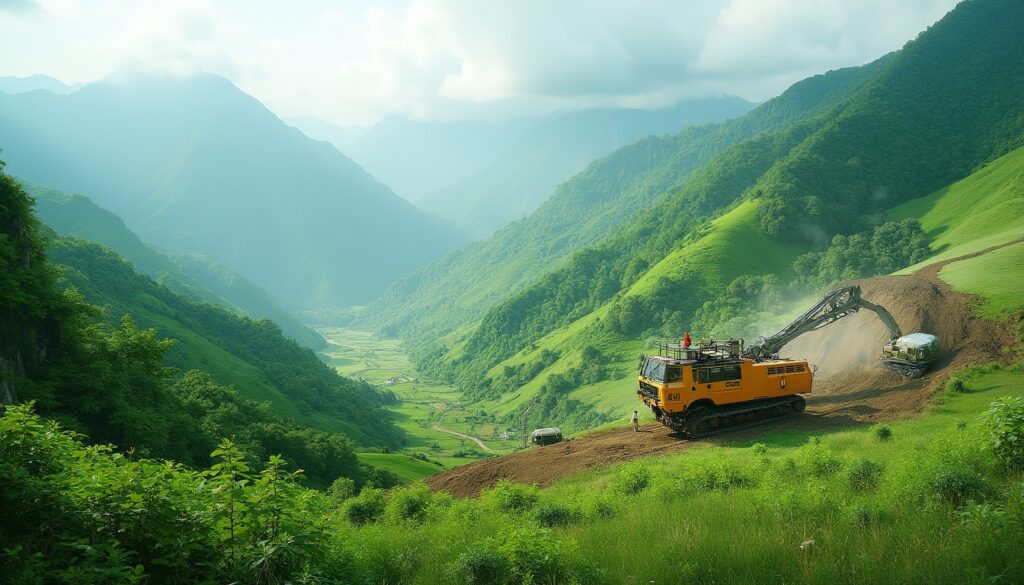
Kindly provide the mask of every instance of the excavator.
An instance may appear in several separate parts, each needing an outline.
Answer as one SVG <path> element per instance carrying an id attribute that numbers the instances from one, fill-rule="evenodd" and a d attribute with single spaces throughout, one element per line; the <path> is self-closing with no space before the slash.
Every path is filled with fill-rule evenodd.
<path id="1" fill-rule="evenodd" d="M 938 337 L 924 333 L 903 334 L 892 315 L 883 307 L 862 298 L 860 286 L 850 285 L 835 289 L 810 309 L 774 335 L 760 338 L 752 345 L 745 348 L 743 339 L 701 340 L 695 348 L 686 340 L 657 340 L 658 355 L 641 355 L 637 394 L 662 424 L 690 438 L 699 438 L 803 412 L 805 407 L 804 394 L 811 393 L 815 369 L 806 360 L 783 358 L 778 354 L 785 345 L 802 335 L 821 328 L 863 309 L 873 311 L 888 329 L 889 341 L 882 347 L 881 362 L 883 366 L 907 377 L 920 377 L 934 364 L 939 352 Z"/>

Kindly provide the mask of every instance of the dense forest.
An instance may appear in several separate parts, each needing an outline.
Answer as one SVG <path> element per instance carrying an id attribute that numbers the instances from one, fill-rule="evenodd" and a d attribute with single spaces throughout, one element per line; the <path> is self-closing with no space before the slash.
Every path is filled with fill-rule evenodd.
<path id="1" fill-rule="evenodd" d="M 210 375 L 196 369 L 206 364 L 201 356 L 188 352 L 203 349 L 197 335 L 258 368 L 266 383 L 309 412 L 335 417 L 354 437 L 376 444 L 397 444 L 401 436 L 379 413 L 384 398 L 369 385 L 340 378 L 310 351 L 283 337 L 278 327 L 268 320 L 255 321 L 213 306 L 186 299 L 140 275 L 108 248 L 80 240 L 57 237 L 40 225 L 32 212 L 32 199 L 8 174 L 0 174 L 3 210 L 4 338 L 0 366 L 5 402 L 31 402 L 40 413 L 98 442 L 109 443 L 142 456 L 164 457 L 192 465 L 207 465 L 210 453 L 222 437 L 232 437 L 250 464 L 257 468 L 269 453 L 287 453 L 290 469 L 304 468 L 311 484 L 325 486 L 340 477 L 390 484 L 394 478 L 358 464 L 352 440 L 341 434 L 300 426 L 267 403 L 244 399 L 236 388 L 217 383 Z M 140 328 L 132 314 L 147 320 L 161 314 L 172 317 L 181 340 L 161 338 L 156 328 Z"/>

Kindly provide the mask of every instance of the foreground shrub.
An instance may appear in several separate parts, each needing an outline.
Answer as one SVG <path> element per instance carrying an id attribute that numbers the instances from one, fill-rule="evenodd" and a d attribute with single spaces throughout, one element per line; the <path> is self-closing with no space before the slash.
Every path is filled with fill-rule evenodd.
<path id="1" fill-rule="evenodd" d="M 567 506 L 553 502 L 546 502 L 538 506 L 534 513 L 534 517 L 538 524 L 547 527 L 563 526 L 568 524 L 576 518 L 577 514 Z"/>
<path id="2" fill-rule="evenodd" d="M 860 459 L 853 464 L 847 472 L 847 479 L 851 488 L 857 491 L 865 491 L 872 490 L 876 488 L 884 468 L 881 464 L 871 460 L 865 459 Z"/>
<path id="3" fill-rule="evenodd" d="M 509 570 L 506 558 L 494 548 L 492 543 L 471 547 L 459 556 L 452 569 L 452 576 L 455 581 L 467 585 L 499 585 L 506 582 Z"/>
<path id="4" fill-rule="evenodd" d="M 890 425 L 884 424 L 880 424 L 875 426 L 873 431 L 876 437 L 881 441 L 887 441 L 891 439 L 893 434 L 893 431 Z"/>
<path id="5" fill-rule="evenodd" d="M 970 500 L 979 499 L 984 496 L 988 486 L 983 477 L 973 470 L 962 468 L 943 470 L 938 473 L 929 481 L 929 485 L 934 495 L 940 500 L 958 507 Z"/>
<path id="6" fill-rule="evenodd" d="M 344 513 L 347 519 L 355 525 L 360 526 L 378 521 L 385 512 L 386 502 L 383 490 L 378 488 L 364 488 L 358 496 L 347 501 L 344 509 Z"/>
<path id="7" fill-rule="evenodd" d="M 966 392 L 966 388 L 963 379 L 956 377 L 952 377 L 947 381 L 946 387 L 947 391 L 953 393 L 962 393 Z"/>
<path id="8" fill-rule="evenodd" d="M 425 519 L 428 507 L 432 499 L 432 495 L 426 484 L 419 482 L 407 487 L 394 488 L 388 500 L 385 513 L 388 519 L 393 522 L 411 522 L 420 523 Z"/>
<path id="9" fill-rule="evenodd" d="M 632 462 L 623 466 L 611 484 L 611 488 L 613 492 L 624 495 L 634 495 L 639 493 L 645 489 L 650 485 L 651 478 L 651 474 L 648 468 L 639 462 Z"/>
<path id="10" fill-rule="evenodd" d="M 727 490 L 731 488 L 750 486 L 753 482 L 749 475 L 737 465 L 723 462 L 713 464 L 697 466 L 684 477 L 684 482 L 692 489 L 709 491 L 718 490 Z"/>
<path id="11" fill-rule="evenodd" d="M 505 512 L 523 512 L 532 509 L 539 499 L 539 488 L 535 486 L 529 486 L 502 479 L 498 481 L 494 488 L 484 491 L 481 498 L 493 508 Z"/>
<path id="12" fill-rule="evenodd" d="M 606 581 L 606 577 L 595 568 L 593 560 L 586 561 L 580 557 L 572 543 L 557 540 L 550 530 L 541 528 L 513 528 L 495 538 L 489 538 L 474 544 L 453 563 L 450 574 L 455 582 L 471 585 L 562 583 L 600 584 Z"/>
<path id="13" fill-rule="evenodd" d="M 810 473 L 817 477 L 825 477 L 833 475 L 841 469 L 842 465 L 842 461 L 827 447 L 818 438 L 814 438 L 801 448 L 800 453 L 800 457 Z"/>
<path id="14" fill-rule="evenodd" d="M 1024 468 L 1024 397 L 1004 397 L 992 402 L 988 410 L 983 416 L 985 434 L 988 446 L 993 451 L 1000 462 L 1006 466 L 1015 469 Z"/>

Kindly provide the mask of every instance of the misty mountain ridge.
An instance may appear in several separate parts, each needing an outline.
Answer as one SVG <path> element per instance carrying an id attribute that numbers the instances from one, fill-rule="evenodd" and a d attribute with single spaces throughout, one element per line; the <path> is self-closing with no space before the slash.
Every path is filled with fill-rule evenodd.
<path id="1" fill-rule="evenodd" d="M 68 95 L 41 93 L 0 96 L 0 134 L 9 172 L 61 190 L 84 193 L 98 204 L 121 216 L 132 230 L 158 246 L 181 253 L 196 253 L 223 262 L 293 311 L 338 307 L 367 301 L 391 281 L 458 244 L 459 238 L 450 227 L 411 206 L 328 143 L 311 140 L 224 79 L 210 74 L 181 78 L 123 73 Z"/>
<path id="2" fill-rule="evenodd" d="M 591 162 L 644 136 L 676 133 L 686 126 L 723 121 L 744 114 L 756 105 L 733 95 L 680 101 L 667 109 L 596 108 L 557 112 L 543 119 L 506 149 L 491 163 L 470 177 L 424 196 L 417 205 L 461 226 L 478 239 L 511 222 L 527 215 L 542 204 L 559 184 L 581 171 Z"/>

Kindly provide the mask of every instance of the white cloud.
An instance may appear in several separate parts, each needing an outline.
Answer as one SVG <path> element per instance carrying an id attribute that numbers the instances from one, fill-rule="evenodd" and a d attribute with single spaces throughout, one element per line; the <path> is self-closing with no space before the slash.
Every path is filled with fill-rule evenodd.
<path id="1" fill-rule="evenodd" d="M 341 123 L 367 123 L 390 112 L 406 112 L 425 117 L 488 116 L 545 112 L 555 108 L 605 104 L 662 105 L 688 95 L 732 93 L 752 99 L 766 99 L 802 77 L 836 67 L 864 63 L 897 48 L 951 9 L 956 0 L 915 0 L 897 3 L 885 0 L 654 0 L 629 4 L 607 0 L 527 0 L 496 2 L 465 0 L 399 0 L 371 4 L 315 0 L 300 3 L 180 0 L 40 0 L 34 10 L 0 11 L 0 75 L 46 73 L 72 83 L 97 78 L 126 65 L 178 72 L 205 70 L 227 76 L 284 116 L 309 114 Z M 32 4 L 26 1 L 1 0 L 0 8 Z"/>

